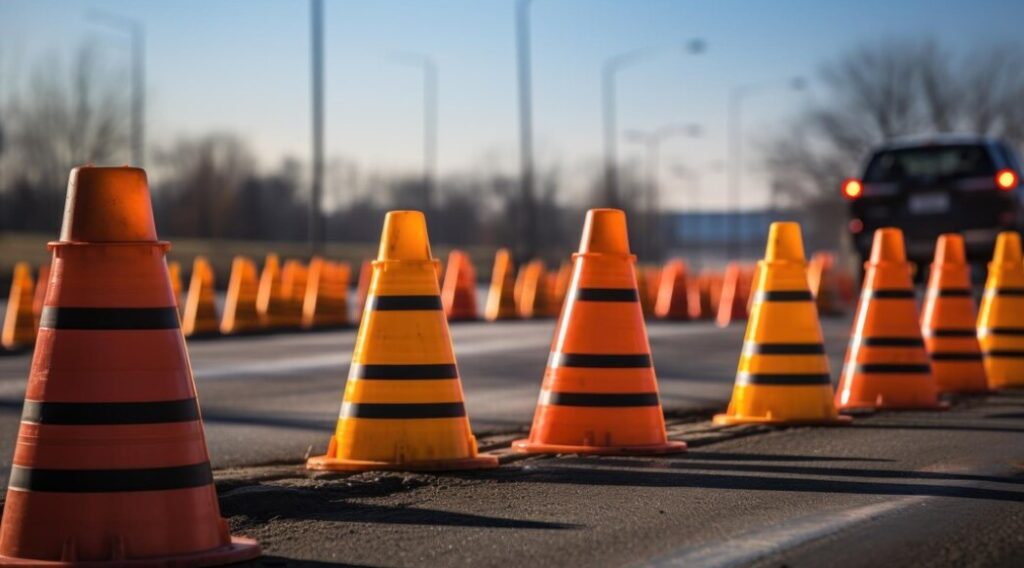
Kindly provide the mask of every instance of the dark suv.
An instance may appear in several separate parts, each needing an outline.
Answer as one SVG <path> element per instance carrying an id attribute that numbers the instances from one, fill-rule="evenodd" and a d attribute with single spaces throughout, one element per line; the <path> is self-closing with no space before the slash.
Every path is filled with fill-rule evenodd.
<path id="1" fill-rule="evenodd" d="M 843 194 L 850 202 L 850 229 L 855 247 L 864 260 L 869 256 L 874 229 L 890 226 L 900 227 L 905 235 L 908 258 L 922 268 L 930 263 L 936 238 L 942 233 L 957 232 L 963 234 L 970 263 L 980 264 L 989 260 L 997 233 L 1004 230 L 1020 229 L 1024 221 L 1024 199 L 1019 181 L 1021 165 L 1015 150 L 1004 141 L 982 136 L 945 136 L 931 139 L 895 142 L 876 148 L 867 160 L 861 179 L 847 179 L 842 188 Z"/>

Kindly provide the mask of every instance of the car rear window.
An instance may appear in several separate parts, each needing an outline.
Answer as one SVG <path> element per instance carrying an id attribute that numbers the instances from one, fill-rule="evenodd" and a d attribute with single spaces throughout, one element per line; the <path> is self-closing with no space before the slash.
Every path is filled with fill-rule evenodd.
<path id="1" fill-rule="evenodd" d="M 881 151 L 871 159 L 863 180 L 868 183 L 891 182 L 898 182 L 907 180 L 989 176 L 995 174 L 995 168 L 987 149 L 981 145 L 956 145 L 952 146 L 937 146 Z"/>

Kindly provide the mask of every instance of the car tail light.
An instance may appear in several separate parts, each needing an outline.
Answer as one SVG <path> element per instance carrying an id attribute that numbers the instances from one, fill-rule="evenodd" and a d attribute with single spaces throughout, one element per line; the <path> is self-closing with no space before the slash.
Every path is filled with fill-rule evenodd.
<path id="1" fill-rule="evenodd" d="M 862 196 L 863 188 L 861 181 L 857 179 L 848 179 L 843 183 L 842 188 L 843 194 L 847 199 L 854 200 Z"/>
<path id="2" fill-rule="evenodd" d="M 1018 186 L 1018 177 L 1015 171 L 1011 169 L 1003 169 L 996 173 L 995 181 L 998 188 L 1002 190 L 1010 190 Z"/>

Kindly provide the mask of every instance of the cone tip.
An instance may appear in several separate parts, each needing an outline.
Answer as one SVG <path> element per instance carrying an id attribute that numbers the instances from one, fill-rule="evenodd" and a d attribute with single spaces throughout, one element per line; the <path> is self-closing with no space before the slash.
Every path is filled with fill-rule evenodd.
<path id="1" fill-rule="evenodd" d="M 1018 264 L 1022 262 L 1022 248 L 1020 235 L 1014 231 L 1005 231 L 1000 233 L 997 238 L 993 262 L 1000 264 Z"/>
<path id="2" fill-rule="evenodd" d="M 963 238 L 960 234 L 952 233 L 940 235 L 937 242 L 933 263 L 937 265 L 948 264 L 966 264 L 966 259 L 965 247 Z"/>
<path id="3" fill-rule="evenodd" d="M 881 262 L 906 262 L 906 258 L 903 233 L 900 229 L 892 227 L 885 227 L 875 231 L 870 261 L 874 263 Z"/>
<path id="4" fill-rule="evenodd" d="M 803 262 L 805 258 L 800 225 L 796 222 L 774 222 L 770 225 L 768 241 L 765 257 L 765 261 L 775 261 L 782 260 Z"/>
<path id="5" fill-rule="evenodd" d="M 602 208 L 600 209 L 591 209 L 587 213 L 579 250 L 581 253 L 630 254 L 626 218 L 624 211 L 618 209 Z"/>
<path id="6" fill-rule="evenodd" d="M 421 211 L 405 210 L 403 211 L 391 211 L 386 214 L 378 256 L 378 260 L 431 260 L 431 253 L 425 216 Z"/>
<path id="7" fill-rule="evenodd" d="M 66 242 L 155 242 L 157 237 L 146 173 L 144 169 L 131 167 L 95 167 L 88 165 L 75 168 L 70 171 L 60 240 Z"/>

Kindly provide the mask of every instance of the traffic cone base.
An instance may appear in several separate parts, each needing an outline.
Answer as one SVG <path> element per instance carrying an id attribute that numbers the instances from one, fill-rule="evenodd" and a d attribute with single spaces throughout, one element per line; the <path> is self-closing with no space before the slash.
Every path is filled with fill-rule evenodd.
<path id="1" fill-rule="evenodd" d="M 574 255 L 574 270 L 570 287 L 555 334 L 529 438 L 512 442 L 513 451 L 528 453 L 649 454 L 680 452 L 686 449 L 686 443 L 669 441 L 666 435 L 663 413 L 636 283 L 635 258 L 629 253 L 625 215 L 621 210 L 597 209 L 588 212 L 579 253 Z"/>
<path id="2" fill-rule="evenodd" d="M 307 469 L 318 471 L 449 471 L 483 469 L 492 469 L 499 465 L 497 456 L 484 454 L 463 458 L 443 458 L 432 460 L 401 461 L 399 455 L 396 459 L 376 460 L 345 459 L 334 457 L 337 453 L 337 436 L 332 436 L 326 456 L 311 457 L 307 462 Z M 411 445 L 430 443 L 431 435 L 419 435 L 407 428 L 399 427 L 392 435 L 403 438 Z M 448 453 L 456 454 L 476 453 L 475 443 L 471 452 L 469 447 L 457 448 Z M 444 429 L 450 429 L 452 425 L 438 426 Z"/>
<path id="3" fill-rule="evenodd" d="M 713 422 L 720 425 L 753 424 L 794 425 L 840 425 L 849 423 L 849 419 L 839 415 L 833 401 L 829 363 L 826 355 L 817 309 L 808 286 L 807 270 L 799 224 L 779 221 L 770 226 L 765 258 L 758 263 L 751 301 L 750 313 L 742 351 L 738 363 L 735 384 L 727 412 L 714 417 Z"/>
<path id="4" fill-rule="evenodd" d="M 75 542 L 57 543 L 62 553 L 61 560 L 36 560 L 0 555 L 0 566 L 25 567 L 47 566 L 58 567 L 89 567 L 112 566 L 135 568 L 175 568 L 216 566 L 236 563 L 257 558 L 262 554 L 256 540 L 243 537 L 230 536 L 230 544 L 199 552 L 144 558 L 124 558 L 124 542 L 120 537 L 103 535 L 102 544 L 110 552 L 108 560 L 88 561 L 75 560 L 79 545 Z M 126 532 L 137 532 L 137 528 L 133 528 Z"/>
<path id="5" fill-rule="evenodd" d="M 403 211 L 387 213 L 378 259 L 372 263 L 372 274 L 337 426 L 325 455 L 308 459 L 307 469 L 325 471 L 400 470 L 445 470 L 497 468 L 497 456 L 479 455 L 466 411 L 446 317 L 443 313 L 435 262 L 431 257 L 425 220 L 420 212 Z"/>
<path id="6" fill-rule="evenodd" d="M 748 386 L 736 385 L 732 395 L 732 404 L 739 408 L 744 408 L 748 415 L 719 414 L 713 417 L 713 423 L 717 425 L 757 424 L 776 425 L 843 425 L 851 422 L 851 417 L 836 414 L 830 385 L 827 390 L 820 387 L 758 385 L 755 390 Z M 815 417 L 803 417 L 808 413 L 808 409 L 820 409 L 809 413 L 819 415 Z"/>

